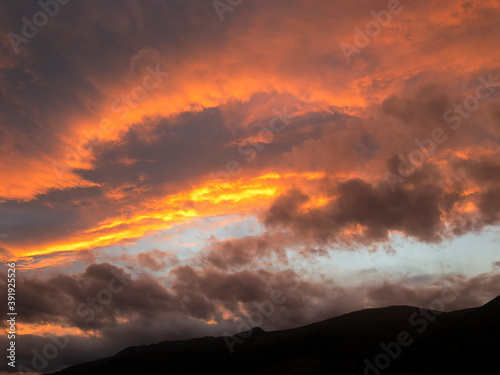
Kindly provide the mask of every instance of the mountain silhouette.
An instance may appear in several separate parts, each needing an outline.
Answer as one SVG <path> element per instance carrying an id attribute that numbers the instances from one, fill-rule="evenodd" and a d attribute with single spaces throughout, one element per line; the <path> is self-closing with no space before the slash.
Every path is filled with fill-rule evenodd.
<path id="1" fill-rule="evenodd" d="M 302 327 L 280 331 L 266 332 L 258 328 L 230 337 L 207 337 L 181 341 L 168 341 L 156 344 L 128 348 L 111 357 L 73 366 L 55 373 L 59 375 L 164 374 L 326 374 L 370 375 L 391 374 L 467 374 L 488 373 L 497 366 L 496 357 L 500 351 L 500 296 L 481 307 L 444 313 L 437 311 L 408 306 L 394 306 L 383 308 L 361 310 Z"/>

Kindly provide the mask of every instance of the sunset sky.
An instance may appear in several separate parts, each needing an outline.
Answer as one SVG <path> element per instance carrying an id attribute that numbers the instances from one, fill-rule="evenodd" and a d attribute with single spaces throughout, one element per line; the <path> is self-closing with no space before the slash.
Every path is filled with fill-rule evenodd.
<path id="1" fill-rule="evenodd" d="M 266 330 L 289 329 L 367 307 L 410 305 L 426 307 L 449 285 L 460 291 L 458 298 L 445 306 L 446 311 L 481 305 L 500 293 L 500 0 L 382 0 L 273 0 L 157 0 L 23 1 L 0 0 L 0 207 L 1 305 L 6 306 L 7 262 L 16 262 L 17 363 L 32 369 L 33 350 L 41 353 L 51 334 L 70 339 L 67 347 L 38 371 L 42 372 L 113 354 L 127 346 L 232 333 L 277 289 L 284 296 L 260 325 Z M 113 299 L 91 306 L 88 298 Z M 118 292 L 104 292 L 115 279 Z M 13 372 L 2 360 L 0 371 Z M 2 333 L 2 349 L 8 339 Z"/>

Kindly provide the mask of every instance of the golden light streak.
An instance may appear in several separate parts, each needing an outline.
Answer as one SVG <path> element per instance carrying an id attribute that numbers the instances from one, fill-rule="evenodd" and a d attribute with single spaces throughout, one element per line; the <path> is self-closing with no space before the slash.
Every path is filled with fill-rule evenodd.
<path id="1" fill-rule="evenodd" d="M 99 331 L 92 330 L 88 331 L 83 331 L 77 327 L 63 326 L 51 323 L 35 324 L 27 324 L 22 322 L 17 324 L 16 329 L 16 334 L 23 335 L 33 335 L 46 336 L 51 335 L 60 336 L 71 335 L 75 336 L 92 337 L 101 337 Z"/>
<path id="2" fill-rule="evenodd" d="M 268 205 L 275 197 L 284 192 L 294 184 L 304 187 L 304 183 L 308 183 L 323 179 L 326 174 L 317 172 L 303 173 L 283 173 L 269 172 L 258 176 L 244 178 L 219 184 L 213 180 L 205 180 L 198 186 L 193 186 L 191 190 L 170 195 L 153 203 L 145 203 L 130 214 L 119 217 L 112 217 L 98 224 L 94 227 L 88 228 L 59 243 L 43 244 L 37 247 L 12 249 L 19 257 L 29 257 L 48 254 L 97 248 L 122 243 L 127 243 L 155 231 L 167 229 L 191 219 L 231 214 L 236 211 L 241 214 L 249 214 Z M 309 208 L 322 206 L 327 202 L 326 198 L 314 196 L 308 204 Z"/>
<path id="3" fill-rule="evenodd" d="M 332 200 L 332 197 L 319 196 L 314 198 L 313 198 L 304 204 L 301 208 L 306 211 L 314 208 L 318 208 L 324 206 L 330 201 Z"/>

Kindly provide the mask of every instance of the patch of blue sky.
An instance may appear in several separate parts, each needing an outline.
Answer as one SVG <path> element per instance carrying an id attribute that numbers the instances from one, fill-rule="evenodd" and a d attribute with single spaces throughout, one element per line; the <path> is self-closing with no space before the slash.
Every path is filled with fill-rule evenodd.
<path id="1" fill-rule="evenodd" d="M 378 280 L 395 280 L 406 278 L 414 281 L 423 280 L 429 281 L 450 274 L 462 274 L 468 277 L 490 272 L 494 270 L 493 263 L 500 260 L 500 230 L 495 228 L 485 230 L 480 233 L 472 233 L 436 244 L 428 244 L 409 239 L 398 234 L 393 234 L 389 243 L 378 246 L 375 252 L 372 248 L 362 247 L 355 251 L 347 251 L 337 250 L 329 252 L 329 257 L 318 258 L 316 269 L 321 269 L 325 273 L 329 274 L 341 284 L 356 284 Z M 388 251 L 383 247 L 389 244 L 394 251 Z"/>

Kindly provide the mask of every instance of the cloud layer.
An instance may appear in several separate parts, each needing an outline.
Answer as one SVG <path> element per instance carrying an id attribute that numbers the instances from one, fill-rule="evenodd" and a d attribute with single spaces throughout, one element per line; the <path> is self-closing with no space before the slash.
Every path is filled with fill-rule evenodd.
<path id="1" fill-rule="evenodd" d="M 22 358 L 29 361 L 30 349 L 42 343 L 47 332 L 70 332 L 74 346 L 52 364 L 56 367 L 73 363 L 128 345 L 211 334 L 237 329 L 239 317 L 247 317 L 277 289 L 287 298 L 263 324 L 266 329 L 293 327 L 364 307 L 403 304 L 424 306 L 438 296 L 445 284 L 459 285 L 464 292 L 449 309 L 477 306 L 498 294 L 498 262 L 485 235 L 498 233 L 500 218 L 500 128 L 499 1 L 355 1 L 245 1 L 220 14 L 212 2 L 171 0 L 84 2 L 53 1 L 45 24 L 39 3 L 22 0 L 0 4 L 0 224 L 0 260 L 18 262 L 19 313 L 24 324 Z M 447 263 L 438 275 L 436 258 L 445 265 L 469 236 L 480 239 L 470 247 L 487 265 L 474 261 L 457 271 Z M 396 258 L 401 247 L 415 249 L 415 256 L 389 277 L 386 265 Z M 419 250 L 435 249 L 436 259 L 426 258 Z M 349 281 L 332 272 L 354 270 Z M 100 342 L 85 358 L 77 354 Z M 371 253 L 381 256 L 379 264 L 371 264 Z M 381 271 L 371 278 L 370 269 L 379 267 Z"/>

